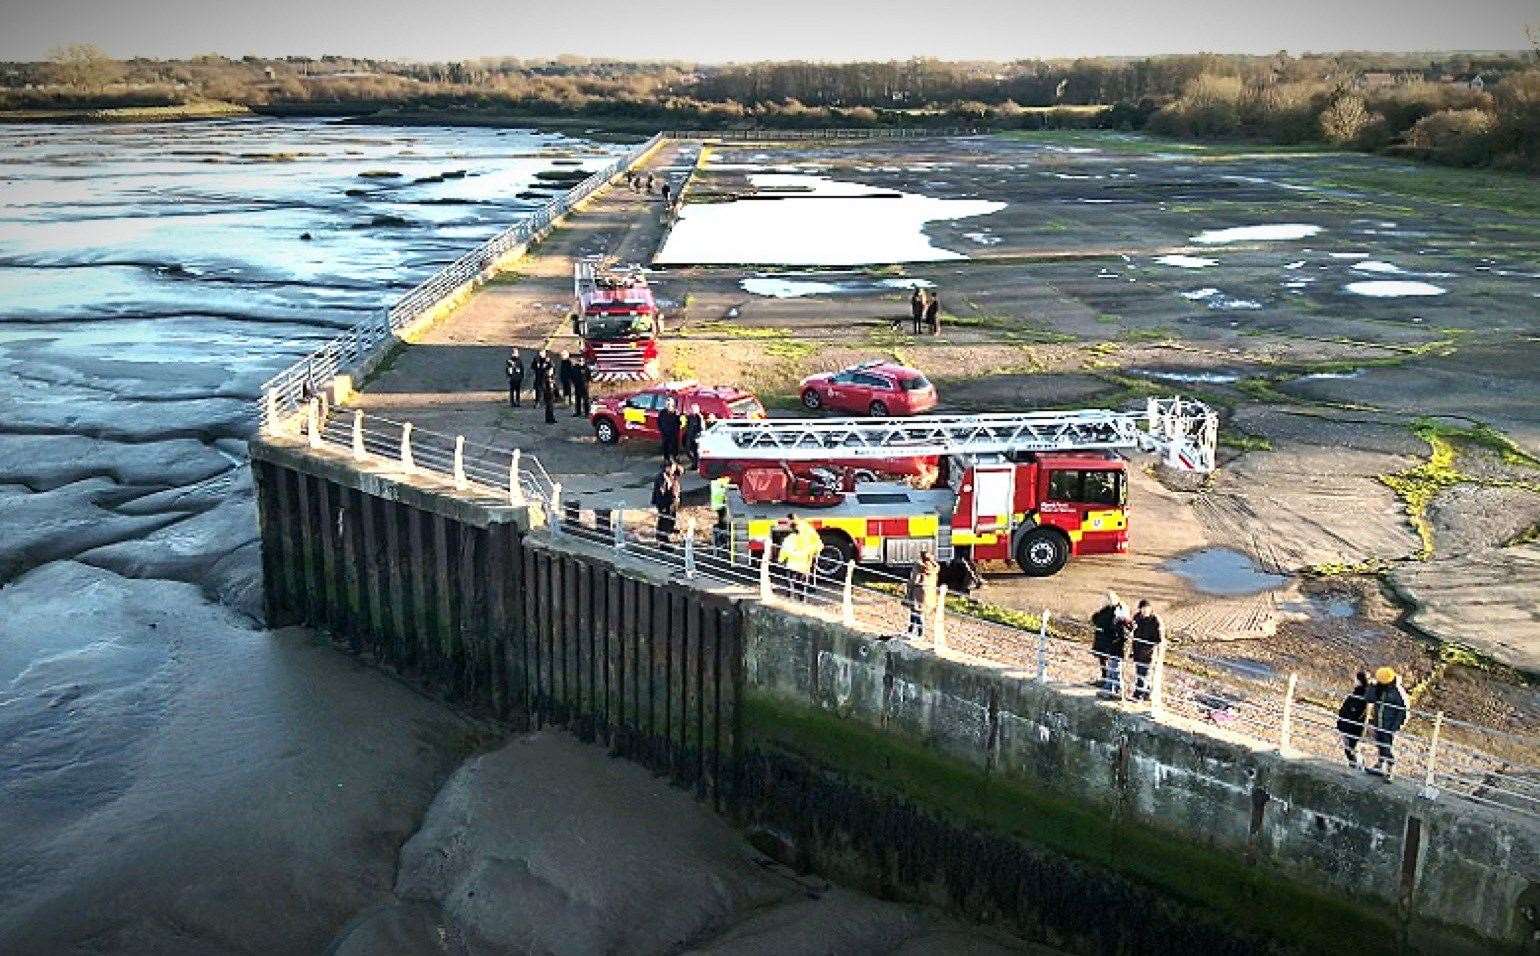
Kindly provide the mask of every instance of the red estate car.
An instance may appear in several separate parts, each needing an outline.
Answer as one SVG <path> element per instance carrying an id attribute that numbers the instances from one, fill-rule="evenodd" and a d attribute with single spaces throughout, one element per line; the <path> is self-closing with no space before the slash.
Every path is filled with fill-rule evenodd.
<path id="1" fill-rule="evenodd" d="M 934 408 L 938 401 L 935 389 L 922 373 L 915 369 L 883 360 L 873 360 L 848 367 L 836 373 L 823 373 L 807 377 L 800 385 L 801 400 L 804 407 L 810 410 L 829 409 L 873 417 L 904 416 L 921 414 Z"/>
<path id="2" fill-rule="evenodd" d="M 695 404 L 704 415 L 714 415 L 719 419 L 748 419 L 766 417 L 765 408 L 753 394 L 731 386 L 704 387 L 693 381 L 672 381 L 638 391 L 596 400 L 589 418 L 600 444 L 613 444 L 624 438 L 639 438 L 661 443 L 661 435 L 658 429 L 658 416 L 668 398 L 674 398 L 676 410 L 683 416 Z"/>

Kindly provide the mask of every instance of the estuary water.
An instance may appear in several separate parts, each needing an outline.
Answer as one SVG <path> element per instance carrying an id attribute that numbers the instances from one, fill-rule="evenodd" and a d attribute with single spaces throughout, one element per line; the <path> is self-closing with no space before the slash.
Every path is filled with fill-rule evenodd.
<path id="1" fill-rule="evenodd" d="M 537 172 L 597 168 L 619 149 L 532 131 L 363 127 L 325 122 L 226 121 L 172 126 L 0 126 L 0 953 L 13 954 L 677 952 L 689 943 L 714 952 L 996 952 L 995 943 L 928 915 L 778 871 L 686 793 L 560 734 L 502 735 L 345 656 L 305 629 L 264 630 L 259 621 L 260 569 L 252 488 L 244 454 L 262 381 L 536 205 Z"/>

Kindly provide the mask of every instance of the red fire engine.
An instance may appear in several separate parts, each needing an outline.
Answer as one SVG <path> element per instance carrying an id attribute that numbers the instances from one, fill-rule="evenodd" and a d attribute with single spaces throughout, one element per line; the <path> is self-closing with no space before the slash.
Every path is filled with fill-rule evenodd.
<path id="1" fill-rule="evenodd" d="M 730 474 L 738 482 L 727 498 L 735 529 L 742 527 L 754 552 L 785 525 L 791 511 L 813 523 L 824 543 L 819 565 L 831 569 L 851 560 L 873 565 L 908 566 L 929 550 L 944 562 L 959 553 L 974 560 L 1014 561 L 1028 576 L 1056 574 L 1071 556 L 1127 551 L 1127 476 L 1122 452 L 1135 449 L 1159 452 L 1170 467 L 1193 472 L 1212 472 L 1217 434 L 1216 414 L 1199 402 L 1151 398 L 1144 414 L 1099 410 L 873 419 L 720 421 L 704 432 L 700 441 L 703 474 Z M 859 471 L 921 475 L 908 481 L 865 481 Z"/>
<path id="2" fill-rule="evenodd" d="M 658 337 L 661 331 L 662 319 L 642 268 L 635 265 L 622 267 L 608 264 L 600 257 L 583 257 L 574 262 L 574 299 L 573 333 L 583 338 L 583 354 L 595 381 L 655 380 L 659 373 Z"/>

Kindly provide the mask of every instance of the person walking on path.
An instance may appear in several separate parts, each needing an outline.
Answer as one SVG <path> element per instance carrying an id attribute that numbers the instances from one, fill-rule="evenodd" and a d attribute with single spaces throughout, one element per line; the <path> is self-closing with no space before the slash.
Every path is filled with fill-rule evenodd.
<path id="1" fill-rule="evenodd" d="M 580 356 L 572 361 L 573 417 L 587 417 L 591 411 L 590 383 L 591 373 L 586 361 Z"/>
<path id="2" fill-rule="evenodd" d="M 647 195 L 652 196 L 652 191 L 653 177 L 652 173 L 647 173 Z"/>
<path id="3" fill-rule="evenodd" d="M 1127 637 L 1133 626 L 1125 607 L 1114 591 L 1108 590 L 1105 604 L 1090 618 L 1094 631 L 1092 650 L 1099 663 L 1101 673 L 1100 685 L 1103 695 L 1121 697 L 1122 661 L 1126 647 Z"/>
<path id="4" fill-rule="evenodd" d="M 524 375 L 524 367 L 521 353 L 518 348 L 512 348 L 505 365 L 505 371 L 508 381 L 509 407 L 520 407 L 520 397 Z"/>
<path id="5" fill-rule="evenodd" d="M 1408 710 L 1407 700 L 1400 676 L 1391 667 L 1380 667 L 1375 673 L 1375 685 L 1370 689 L 1369 700 L 1374 706 L 1372 723 L 1377 754 L 1377 763 L 1367 771 L 1388 779 L 1392 776 L 1395 760 L 1392 750 L 1395 736 L 1402 728 L 1407 718 Z"/>
<path id="6" fill-rule="evenodd" d="M 651 503 L 657 512 L 656 531 L 656 540 L 661 544 L 667 544 L 675 530 L 681 498 L 681 490 L 677 475 L 677 467 L 671 463 L 664 463 L 653 485 Z"/>
<path id="7" fill-rule="evenodd" d="M 1360 743 L 1366 732 L 1366 719 L 1370 693 L 1368 672 L 1360 669 L 1355 675 L 1355 684 L 1352 690 L 1344 699 L 1339 708 L 1336 728 L 1341 738 L 1346 759 L 1350 767 L 1362 767 L 1359 752 Z"/>
<path id="8" fill-rule="evenodd" d="M 532 394 L 534 403 L 538 405 L 543 399 L 543 393 L 549 362 L 546 350 L 538 350 L 531 362 L 530 371 L 532 379 Z"/>
<path id="9" fill-rule="evenodd" d="M 545 420 L 547 424 L 556 424 L 554 409 L 554 404 L 556 396 L 556 386 L 553 365 L 548 359 L 542 367 L 541 390 L 545 413 Z"/>
<path id="10" fill-rule="evenodd" d="M 670 197 L 670 184 L 666 182 L 661 185 L 661 195 L 666 206 L 668 204 Z"/>
<path id="11" fill-rule="evenodd" d="M 1135 668 L 1135 686 L 1132 699 L 1147 701 L 1151 699 L 1151 684 L 1149 676 L 1152 662 L 1159 646 L 1163 640 L 1163 623 L 1147 599 L 1141 599 L 1132 620 L 1132 640 L 1131 655 Z"/>
<path id="12" fill-rule="evenodd" d="M 689 458 L 691 470 L 700 470 L 699 442 L 700 435 L 707 425 L 698 404 L 692 404 L 684 420 L 683 441 L 685 451 Z"/>
<path id="13" fill-rule="evenodd" d="M 909 609 L 909 622 L 906 637 L 912 640 L 923 640 L 927 624 L 934 616 L 939 574 L 939 566 L 935 557 L 930 551 L 923 551 L 919 562 L 912 567 L 906 588 L 905 599 Z"/>
<path id="14" fill-rule="evenodd" d="M 912 324 L 912 334 L 916 335 L 920 334 L 927 303 L 927 294 L 923 289 L 916 287 L 910 299 Z"/>
<path id="15" fill-rule="evenodd" d="M 662 446 L 662 455 L 665 461 L 672 463 L 677 459 L 680 449 L 681 418 L 678 412 L 675 399 L 670 397 L 665 400 L 664 408 L 658 413 L 658 425 Z"/>
<path id="16" fill-rule="evenodd" d="M 927 293 L 924 319 L 930 335 L 938 335 L 940 330 L 939 307 L 939 297 L 933 292 Z M 918 335 L 919 329 L 915 329 Z"/>

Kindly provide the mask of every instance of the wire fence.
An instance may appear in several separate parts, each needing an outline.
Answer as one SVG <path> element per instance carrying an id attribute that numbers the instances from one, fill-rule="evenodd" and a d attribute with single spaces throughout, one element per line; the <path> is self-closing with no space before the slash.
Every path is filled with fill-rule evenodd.
<path id="1" fill-rule="evenodd" d="M 539 238 L 560 218 L 634 164 L 663 142 L 665 135 L 660 133 L 612 161 L 574 186 L 425 279 L 390 306 L 356 324 L 264 382 L 260 416 L 264 430 L 285 418 L 301 413 L 308 399 L 324 391 L 338 374 L 365 361 L 407 327 L 475 281 L 484 277 L 504 255 Z"/>

